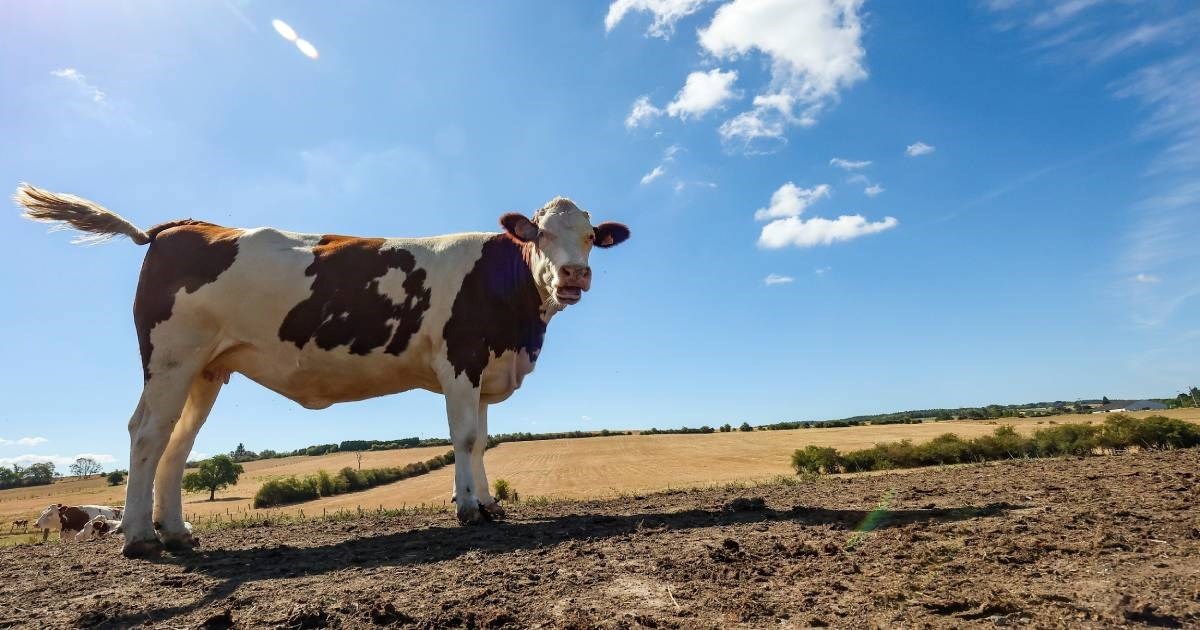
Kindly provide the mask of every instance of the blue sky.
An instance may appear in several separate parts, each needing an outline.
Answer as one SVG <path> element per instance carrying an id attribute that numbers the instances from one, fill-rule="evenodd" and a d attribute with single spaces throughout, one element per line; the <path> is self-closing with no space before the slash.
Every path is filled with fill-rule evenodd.
<path id="1" fill-rule="evenodd" d="M 187 215 L 236 226 L 269 225 L 301 231 L 406 236 L 493 229 L 504 211 L 531 211 L 555 195 L 569 195 L 598 219 L 624 221 L 634 232 L 628 244 L 592 255 L 597 276 L 587 299 L 553 320 L 537 371 L 518 394 L 490 412 L 492 432 L 693 425 L 826 418 L 913 408 L 1097 397 L 1169 396 L 1195 381 L 1200 338 L 1200 176 L 1200 12 L 1192 3 L 1085 0 L 945 2 L 922 5 L 849 0 L 645 0 L 482 3 L 465 9 L 441 3 L 294 3 L 233 0 L 207 3 L 8 3 L 0 11 L 0 181 L 22 181 L 95 199 L 144 226 Z M 0 463 L 91 453 L 122 468 L 128 451 L 125 425 L 139 393 L 141 374 L 130 310 L 142 249 L 125 242 L 84 249 L 19 218 L 15 208 L 6 218 L 7 262 L 0 270 L 0 324 L 6 332 L 5 403 L 0 410 Z M 441 398 L 418 392 L 310 412 L 235 375 L 197 441 L 197 452 L 294 447 L 343 439 L 446 435 Z M 312 60 L 271 27 L 282 19 L 319 53 Z"/>

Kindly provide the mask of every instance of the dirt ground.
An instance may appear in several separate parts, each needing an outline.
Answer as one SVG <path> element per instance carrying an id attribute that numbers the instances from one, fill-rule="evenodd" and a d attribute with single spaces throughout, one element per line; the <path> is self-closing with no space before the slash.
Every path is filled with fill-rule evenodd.
<path id="1" fill-rule="evenodd" d="M 780 484 L 635 495 L 626 498 L 512 506 L 506 522 L 460 528 L 448 513 L 363 518 L 202 532 L 202 547 L 193 555 L 132 562 L 119 556 L 119 539 L 72 545 L 51 544 L 0 549 L 0 627 L 199 627 L 354 627 L 372 624 L 419 627 L 721 628 L 738 627 L 1106 627 L 1119 626 L 1200 627 L 1200 449 L 1073 459 L 1020 461 Z"/>

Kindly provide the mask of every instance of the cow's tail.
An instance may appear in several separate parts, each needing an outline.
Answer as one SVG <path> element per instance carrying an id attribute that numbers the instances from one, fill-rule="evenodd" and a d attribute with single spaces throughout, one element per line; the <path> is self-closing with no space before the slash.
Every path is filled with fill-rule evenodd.
<path id="1" fill-rule="evenodd" d="M 84 233 L 72 242 L 79 244 L 98 244 L 117 236 L 126 236 L 139 245 L 150 243 L 150 236 L 124 218 L 96 203 L 73 195 L 54 193 L 22 182 L 18 187 L 13 198 L 16 203 L 24 208 L 23 216 L 31 220 L 55 224 L 52 230 L 72 228 Z"/>

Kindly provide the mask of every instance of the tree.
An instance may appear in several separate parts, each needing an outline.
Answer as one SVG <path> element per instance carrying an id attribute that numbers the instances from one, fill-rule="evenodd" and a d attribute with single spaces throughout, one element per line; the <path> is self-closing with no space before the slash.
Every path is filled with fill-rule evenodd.
<path id="1" fill-rule="evenodd" d="M 79 457 L 74 463 L 70 465 L 71 474 L 77 476 L 82 479 L 94 474 L 100 473 L 103 469 L 98 462 L 91 458 L 83 457 Z"/>
<path id="2" fill-rule="evenodd" d="M 200 462 L 197 472 L 189 473 L 182 478 L 182 489 L 192 492 L 208 490 L 210 494 L 209 501 L 215 500 L 215 492 L 230 485 L 236 485 L 240 474 L 244 472 L 242 465 L 234 462 L 232 458 L 226 455 L 217 455 L 210 459 Z"/>
<path id="3" fill-rule="evenodd" d="M 125 471 L 116 470 L 109 473 L 106 478 L 109 485 L 112 486 L 117 486 L 124 482 L 126 475 Z"/>
<path id="4" fill-rule="evenodd" d="M 235 462 L 253 461 L 259 458 L 259 455 L 252 451 L 249 451 L 245 448 L 243 443 L 239 443 L 236 449 L 230 453 L 231 459 Z"/>
<path id="5" fill-rule="evenodd" d="M 740 426 L 738 430 L 744 432 L 749 432 L 753 431 L 753 427 L 747 422 L 743 422 Z"/>
<path id="6" fill-rule="evenodd" d="M 732 426 L 728 423 L 726 423 L 720 426 L 720 432 L 731 432 L 732 430 Z"/>

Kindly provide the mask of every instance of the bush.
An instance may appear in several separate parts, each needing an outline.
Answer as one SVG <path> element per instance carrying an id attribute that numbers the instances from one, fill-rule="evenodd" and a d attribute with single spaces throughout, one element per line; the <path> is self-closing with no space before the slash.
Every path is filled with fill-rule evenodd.
<path id="1" fill-rule="evenodd" d="M 839 466 L 837 449 L 827 447 L 821 447 L 810 445 L 804 449 L 794 451 L 792 458 L 792 465 L 798 474 L 804 473 L 813 474 L 837 472 Z"/>
<path id="2" fill-rule="evenodd" d="M 109 473 L 106 478 L 109 486 L 117 486 L 124 482 L 127 475 L 125 471 L 120 470 L 116 470 Z"/>
<path id="3" fill-rule="evenodd" d="M 362 470 L 344 466 L 336 475 L 323 470 L 304 478 L 290 477 L 267 482 L 255 496 L 254 504 L 256 508 L 283 505 L 368 489 L 373 487 L 424 474 L 454 462 L 453 450 L 423 462 L 414 462 L 401 467 L 377 468 Z"/>
<path id="4" fill-rule="evenodd" d="M 742 432 L 751 432 L 755 429 L 747 422 L 744 422 L 739 426 L 738 430 Z"/>
<path id="5" fill-rule="evenodd" d="M 259 490 L 254 497 L 254 508 L 260 508 L 291 504 L 316 499 L 320 496 L 315 476 L 310 476 L 302 479 L 295 476 L 267 481 Z"/>
<path id="6" fill-rule="evenodd" d="M 1200 426 L 1190 423 L 1159 416 L 1137 419 L 1121 414 L 1115 414 L 1106 418 L 1104 425 L 1080 424 L 1060 424 L 1036 430 L 1032 437 L 1023 437 L 1010 425 L 998 426 L 991 435 L 965 440 L 952 433 L 943 434 L 926 443 L 914 446 L 909 440 L 878 444 L 870 448 L 841 453 L 835 449 L 810 446 L 792 453 L 792 464 L 798 474 L 868 471 L 1038 456 L 1091 455 L 1099 448 L 1120 449 L 1131 447 L 1148 448 L 1183 448 L 1200 447 Z"/>
<path id="7" fill-rule="evenodd" d="M 501 478 L 495 480 L 493 484 L 493 497 L 498 500 L 505 501 L 510 500 L 513 490 L 508 481 Z"/>

